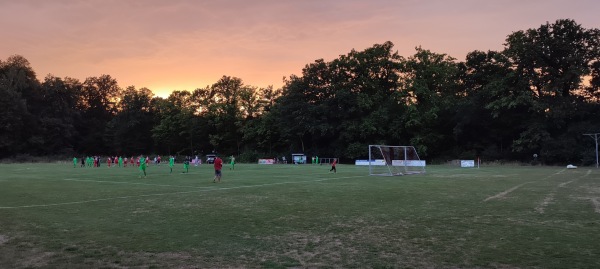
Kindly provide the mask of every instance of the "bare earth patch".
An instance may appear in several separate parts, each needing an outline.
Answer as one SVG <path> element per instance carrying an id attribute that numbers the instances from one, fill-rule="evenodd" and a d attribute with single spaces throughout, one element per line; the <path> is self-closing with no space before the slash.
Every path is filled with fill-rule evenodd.
<path id="1" fill-rule="evenodd" d="M 535 208 L 535 210 L 539 213 L 544 213 L 545 208 L 551 203 L 555 200 L 554 199 L 555 193 L 553 192 L 548 195 L 547 195 L 540 205 Z"/>
<path id="2" fill-rule="evenodd" d="M 369 255 L 376 255 L 383 264 L 394 264 L 400 267 L 434 268 L 431 257 L 432 253 L 415 246 L 414 242 L 406 239 L 402 234 L 408 224 L 402 223 L 375 223 L 362 219 L 357 219 L 352 222 L 336 222 L 321 231 L 315 230 L 304 232 L 291 232 L 280 235 L 272 235 L 260 238 L 262 240 L 279 243 L 278 251 L 271 252 L 267 251 L 259 251 L 255 253 L 256 259 L 263 261 L 281 261 L 282 257 L 287 257 L 297 263 L 291 267 L 308 268 L 328 267 L 333 268 L 346 268 L 351 265 L 364 264 Z M 385 245 L 371 253 L 373 245 Z M 333 230 L 346 230 L 347 232 L 341 235 L 337 232 L 330 232 Z"/>
<path id="3" fill-rule="evenodd" d="M 598 213 L 600 213 L 600 198 L 596 197 L 594 198 L 591 199 L 591 200 L 595 208 L 595 212 Z"/>
<path id="4" fill-rule="evenodd" d="M 24 267 L 30 267 L 37 268 L 42 267 L 48 265 L 48 263 L 52 258 L 55 254 L 54 252 L 38 252 L 31 255 L 26 259 L 22 260 L 22 264 L 20 264 Z"/>
<path id="5" fill-rule="evenodd" d="M 586 191 L 590 194 L 597 195 L 595 194 L 600 194 L 600 188 L 598 187 L 586 186 Z"/>
<path id="6" fill-rule="evenodd" d="M 570 198 L 577 200 L 583 200 L 590 201 L 594 207 L 594 212 L 596 213 L 600 213 L 600 197 L 579 196 L 578 196 L 573 196 Z"/>
<path id="7" fill-rule="evenodd" d="M 9 237 L 5 235 L 0 234 L 0 246 L 9 241 Z"/>

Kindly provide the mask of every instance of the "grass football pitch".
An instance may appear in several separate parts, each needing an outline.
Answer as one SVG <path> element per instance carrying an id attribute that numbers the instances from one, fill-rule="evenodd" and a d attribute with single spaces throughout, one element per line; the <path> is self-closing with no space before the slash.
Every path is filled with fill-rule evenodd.
<path id="1" fill-rule="evenodd" d="M 329 166 L 309 165 L 271 165 L 237 164 L 234 171 L 224 166 L 222 183 L 212 183 L 213 171 L 210 165 L 191 166 L 189 173 L 183 173 L 179 163 L 171 174 L 167 165 L 149 165 L 147 178 L 138 178 L 139 169 L 130 167 L 73 168 L 72 164 L 0 164 L 0 268 L 415 268 L 600 268 L 600 169 L 585 167 L 567 169 L 563 167 L 485 166 L 478 169 L 447 166 L 427 166 L 427 174 L 396 177 L 369 177 L 367 167 L 338 165 L 338 173 L 329 173 Z"/>

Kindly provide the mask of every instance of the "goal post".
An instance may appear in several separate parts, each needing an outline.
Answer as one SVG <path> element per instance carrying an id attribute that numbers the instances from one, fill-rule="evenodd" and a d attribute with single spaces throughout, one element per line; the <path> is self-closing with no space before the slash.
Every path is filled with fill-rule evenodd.
<path id="1" fill-rule="evenodd" d="M 419 159 L 416 149 L 412 146 L 400 146 L 378 145 L 369 145 L 369 175 L 374 176 L 398 176 L 412 174 L 420 174 L 425 173 L 425 161 Z"/>

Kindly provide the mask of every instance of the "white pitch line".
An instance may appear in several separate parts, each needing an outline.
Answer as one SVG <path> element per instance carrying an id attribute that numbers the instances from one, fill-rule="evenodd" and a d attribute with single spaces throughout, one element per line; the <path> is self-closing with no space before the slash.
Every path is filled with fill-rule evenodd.
<path id="1" fill-rule="evenodd" d="M 577 180 L 581 178 L 583 178 L 591 174 L 592 170 L 588 170 L 586 174 L 584 175 L 567 182 L 562 183 L 557 186 L 560 187 L 564 187 L 569 184 L 576 181 Z"/>
<path id="2" fill-rule="evenodd" d="M 214 191 L 227 190 L 247 188 L 269 186 L 300 183 L 318 182 L 337 179 L 354 178 L 364 176 L 353 176 L 349 177 L 327 178 L 315 180 L 297 181 L 284 182 L 270 183 L 255 185 L 242 186 L 222 188 L 216 188 L 197 190 L 193 191 L 173 192 L 165 193 L 149 194 L 129 196 L 114 197 L 79 201 L 59 203 L 43 204 L 32 205 L 14 206 L 0 206 L 0 209 L 15 209 L 24 208 L 47 207 L 80 204 L 95 202 L 114 200 L 136 198 L 157 196 L 161 196 L 177 194 L 184 194 Z"/>
<path id="3" fill-rule="evenodd" d="M 509 193 L 519 188 L 524 185 L 533 182 L 529 181 L 531 182 L 526 182 L 518 185 L 514 187 L 502 192 L 492 196 L 486 198 L 484 201 L 485 202 L 489 201 L 489 200 L 502 198 L 508 194 Z M 555 175 L 558 175 L 562 173 L 567 169 L 565 168 L 555 173 L 545 177 L 546 178 L 540 179 L 543 180 L 549 178 Z"/>
<path id="4" fill-rule="evenodd" d="M 144 183 L 132 182 L 112 181 L 93 180 L 77 179 L 62 179 L 65 181 L 72 181 L 87 182 L 106 183 L 119 184 L 140 185 L 150 186 L 171 187 L 192 188 L 205 189 L 212 188 L 214 187 L 202 187 L 192 186 L 172 185 L 158 184 Z"/>
<path id="5" fill-rule="evenodd" d="M 161 196 L 173 194 L 183 194 L 197 192 L 201 191 L 189 191 L 187 192 L 177 192 L 167 193 L 151 194 L 131 196 L 114 197 L 110 198 L 105 198 L 89 200 L 69 202 L 59 203 L 44 204 L 30 205 L 19 206 L 7 207 L 0 207 L 0 209 L 12 209 L 25 208 L 44 207 L 48 207 L 66 205 L 80 204 L 87 203 L 112 200 L 123 199 L 135 198 L 155 196 Z"/>
<path id="6" fill-rule="evenodd" d="M 497 194 L 493 196 L 488 197 L 483 201 L 485 202 L 493 199 L 497 199 L 502 198 L 508 194 L 509 193 L 513 191 L 526 184 L 531 183 L 529 182 L 525 182 L 507 190 Z"/>
<path id="7" fill-rule="evenodd" d="M 586 174 L 576 178 L 567 182 L 560 183 L 555 189 L 546 196 L 539 206 L 534 209 L 539 213 L 544 213 L 545 209 L 554 199 L 555 193 L 556 193 L 558 188 L 560 188 L 564 187 L 569 184 L 578 180 L 578 179 L 586 177 L 591 174 L 592 170 L 588 170 Z M 598 211 L 598 206 L 597 209 Z"/>

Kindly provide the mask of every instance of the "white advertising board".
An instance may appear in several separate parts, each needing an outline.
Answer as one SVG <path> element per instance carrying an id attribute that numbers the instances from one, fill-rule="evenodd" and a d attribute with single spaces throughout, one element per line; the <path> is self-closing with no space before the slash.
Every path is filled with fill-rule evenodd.
<path id="1" fill-rule="evenodd" d="M 392 165 L 395 166 L 402 166 L 421 167 L 425 167 L 426 165 L 426 164 L 425 160 L 392 160 Z"/>
<path id="2" fill-rule="evenodd" d="M 461 160 L 460 163 L 461 167 L 475 167 L 475 161 L 473 160 Z"/>
<path id="3" fill-rule="evenodd" d="M 371 161 L 371 165 L 378 166 L 384 166 L 385 164 L 384 160 L 382 159 L 378 160 L 373 160 Z M 355 163 L 355 165 L 361 165 L 368 166 L 369 164 L 369 160 L 356 160 Z"/>
<path id="4" fill-rule="evenodd" d="M 274 164 L 275 162 L 275 160 L 273 159 L 259 159 L 258 162 L 258 164 Z"/>

